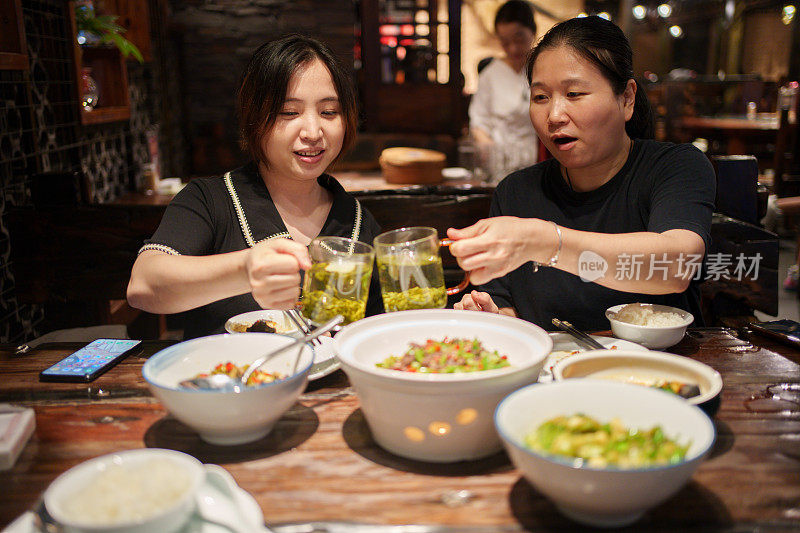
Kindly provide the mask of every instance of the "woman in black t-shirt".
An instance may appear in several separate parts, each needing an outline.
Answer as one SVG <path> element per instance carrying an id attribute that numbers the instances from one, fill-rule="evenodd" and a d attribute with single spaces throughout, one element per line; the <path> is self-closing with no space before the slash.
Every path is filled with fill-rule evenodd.
<path id="1" fill-rule="evenodd" d="M 555 158 L 510 175 L 497 187 L 490 217 L 462 230 L 450 229 L 447 235 L 456 241 L 450 248 L 462 268 L 470 271 L 473 283 L 483 283 L 486 291 L 467 294 L 456 307 L 520 316 L 551 330 L 552 317 L 570 320 L 583 329 L 608 329 L 602 312 L 611 305 L 636 301 L 675 305 L 697 313 L 700 295 L 692 281 L 708 244 L 715 189 L 713 169 L 703 154 L 693 147 L 652 141 L 653 117 L 645 95 L 633 77 L 631 48 L 621 29 L 600 17 L 575 18 L 556 25 L 541 39 L 526 63 L 531 90 L 530 117 L 538 135 Z"/>
<path id="2" fill-rule="evenodd" d="M 324 172 L 354 140 L 357 122 L 355 95 L 351 80 L 328 47 L 316 40 L 295 35 L 265 44 L 256 51 L 248 64 L 239 90 L 238 105 L 242 143 L 253 162 L 220 177 L 191 180 L 168 207 L 156 233 L 143 246 L 133 267 L 127 293 L 130 305 L 154 313 L 175 313 L 189 311 L 185 321 L 185 336 L 189 338 L 223 331 L 225 321 L 233 315 L 262 308 L 289 309 L 299 298 L 301 271 L 311 267 L 307 246 L 317 235 L 336 235 L 369 242 L 381 231 L 377 223 L 336 180 Z M 382 312 L 379 292 L 373 282 L 366 313 Z"/>

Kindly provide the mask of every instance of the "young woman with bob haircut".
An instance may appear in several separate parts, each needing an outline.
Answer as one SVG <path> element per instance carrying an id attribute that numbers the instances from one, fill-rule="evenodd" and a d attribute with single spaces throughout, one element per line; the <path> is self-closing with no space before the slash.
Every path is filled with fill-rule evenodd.
<path id="1" fill-rule="evenodd" d="M 225 320 L 240 313 L 266 308 L 291 309 L 300 296 L 301 272 L 311 267 L 307 246 L 316 236 L 339 236 L 370 243 L 381 230 L 372 216 L 325 170 L 353 143 L 357 125 L 357 107 L 351 79 L 327 46 L 317 40 L 296 34 L 265 44 L 255 51 L 244 73 L 238 95 L 238 106 L 242 146 L 253 161 L 220 177 L 194 179 L 171 201 L 155 234 L 142 247 L 132 270 L 127 295 L 131 306 L 153 313 L 187 312 L 184 334 L 188 338 L 223 332 Z M 367 315 L 383 311 L 375 276 L 367 305 Z"/>

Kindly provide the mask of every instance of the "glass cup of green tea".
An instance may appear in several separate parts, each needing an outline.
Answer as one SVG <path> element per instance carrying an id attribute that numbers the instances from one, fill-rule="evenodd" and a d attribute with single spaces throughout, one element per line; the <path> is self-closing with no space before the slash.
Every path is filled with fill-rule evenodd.
<path id="1" fill-rule="evenodd" d="M 467 287 L 469 280 L 469 274 L 465 272 L 465 277 L 458 286 L 446 289 L 441 257 L 439 253 L 441 246 L 448 246 L 453 242 L 448 239 L 439 240 L 436 229 L 429 227 L 407 227 L 383 233 L 374 239 L 378 271 L 384 307 L 387 312 L 415 309 L 438 308 L 446 308 L 448 295 L 456 294 Z"/>
<path id="2" fill-rule="evenodd" d="M 319 237 L 314 239 L 308 247 L 312 265 L 304 276 L 301 308 L 302 314 L 315 324 L 322 324 L 339 314 L 345 318 L 342 324 L 348 324 L 364 317 L 375 256 L 373 247 L 364 243 L 343 237 Z"/>

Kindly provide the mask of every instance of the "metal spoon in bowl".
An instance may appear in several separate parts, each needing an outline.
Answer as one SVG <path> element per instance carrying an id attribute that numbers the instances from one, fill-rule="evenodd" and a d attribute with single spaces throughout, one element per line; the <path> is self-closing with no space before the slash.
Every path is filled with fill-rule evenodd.
<path id="1" fill-rule="evenodd" d="M 246 372 L 238 379 L 230 377 L 224 374 L 215 374 L 203 377 L 198 377 L 181 381 L 178 385 L 185 388 L 194 389 L 223 390 L 228 389 L 235 392 L 239 392 L 245 386 L 250 375 L 272 358 L 292 348 L 299 348 L 304 344 L 333 329 L 344 320 L 343 315 L 336 315 L 335 317 L 308 334 L 255 360 L 249 366 Z"/>

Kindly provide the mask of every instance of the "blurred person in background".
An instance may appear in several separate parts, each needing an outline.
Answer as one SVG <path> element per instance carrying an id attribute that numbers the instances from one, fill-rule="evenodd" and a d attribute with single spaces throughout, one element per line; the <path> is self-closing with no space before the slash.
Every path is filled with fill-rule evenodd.
<path id="1" fill-rule="evenodd" d="M 494 22 L 495 33 L 506 56 L 499 58 L 491 58 L 487 65 L 479 67 L 480 71 L 477 91 L 472 97 L 469 108 L 470 132 L 477 146 L 482 164 L 488 171 L 490 180 L 497 181 L 511 171 L 537 163 L 538 139 L 530 120 L 528 111 L 530 94 L 529 84 L 524 71 L 525 63 L 536 36 L 536 28 L 533 11 L 529 3 L 523 0 L 509 0 L 498 9 Z"/>

